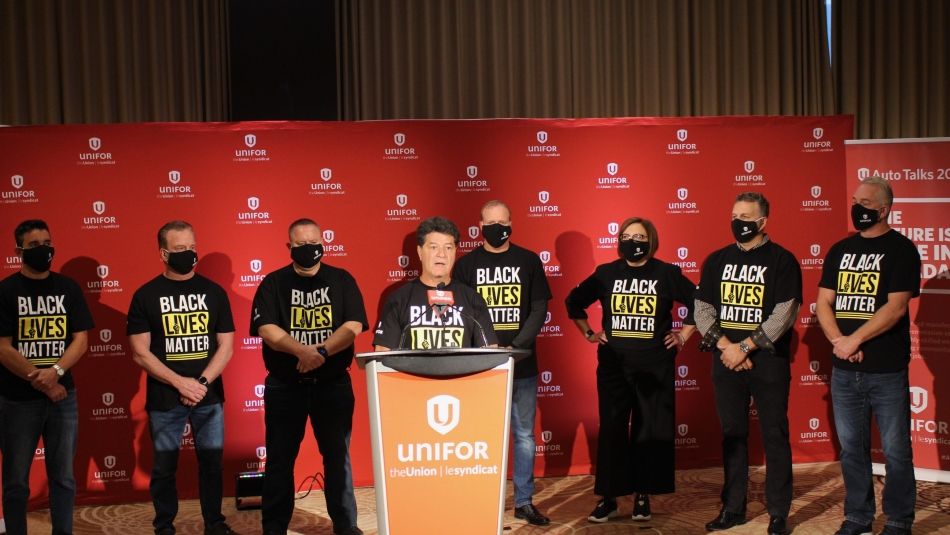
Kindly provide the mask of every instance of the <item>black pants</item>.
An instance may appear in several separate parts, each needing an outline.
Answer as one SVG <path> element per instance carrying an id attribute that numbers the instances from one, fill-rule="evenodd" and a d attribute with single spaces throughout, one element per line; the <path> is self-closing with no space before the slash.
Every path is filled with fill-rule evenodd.
<path id="1" fill-rule="evenodd" d="M 788 358 L 775 356 L 760 350 L 752 356 L 754 367 L 750 370 L 737 372 L 728 369 L 721 362 L 717 350 L 712 372 L 717 411 L 720 420 L 723 437 L 722 441 L 724 481 L 721 497 L 723 508 L 727 512 L 744 514 L 746 510 L 746 498 L 748 487 L 748 444 L 750 396 L 755 400 L 766 458 L 767 473 L 765 491 L 768 511 L 771 516 L 788 517 L 792 495 L 792 463 L 787 415 L 790 383 L 790 367 Z"/>
<path id="2" fill-rule="evenodd" d="M 599 345 L 597 379 L 600 425 L 594 493 L 608 497 L 624 496 L 635 493 L 658 494 L 674 492 L 675 456 L 674 442 L 675 420 L 674 363 L 675 351 L 665 349 L 653 354 L 622 354 L 605 345 Z"/>
<path id="3" fill-rule="evenodd" d="M 349 375 L 345 374 L 334 380 L 312 384 L 288 383 L 269 375 L 265 382 L 265 418 L 267 458 L 262 500 L 262 524 L 264 532 L 286 533 L 293 513 L 295 488 L 294 479 L 294 466 L 309 418 L 323 462 L 327 508 L 335 530 L 357 525 L 357 516 L 349 454 L 349 445 L 354 407 L 354 396 Z"/>

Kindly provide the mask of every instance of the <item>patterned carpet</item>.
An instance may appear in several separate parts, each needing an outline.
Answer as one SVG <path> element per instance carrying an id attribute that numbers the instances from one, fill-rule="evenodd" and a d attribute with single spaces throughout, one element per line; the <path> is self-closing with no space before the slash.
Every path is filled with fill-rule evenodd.
<path id="1" fill-rule="evenodd" d="M 677 474 L 677 493 L 651 498 L 653 520 L 646 522 L 634 522 L 628 518 L 633 506 L 629 497 L 621 502 L 622 517 L 603 524 L 590 524 L 585 518 L 597 501 L 592 494 L 593 478 L 589 476 L 538 479 L 535 504 L 553 520 L 549 527 L 535 527 L 514 519 L 510 512 L 512 496 L 509 483 L 505 534 L 523 535 L 542 534 L 579 534 L 590 535 L 644 533 L 668 535 L 705 534 L 703 525 L 717 515 L 721 473 L 720 469 L 681 470 Z M 790 521 L 796 535 L 833 534 L 842 521 L 843 488 L 838 463 L 821 463 L 795 466 L 795 494 Z M 150 504 L 129 504 L 125 505 L 77 508 L 75 534 L 147 534 L 151 532 L 152 509 Z M 915 534 L 950 534 L 950 486 L 919 482 Z M 326 514 L 322 493 L 316 491 L 298 502 L 291 527 L 293 534 L 331 534 L 331 524 Z M 764 507 L 764 468 L 754 468 L 750 475 L 749 523 L 727 532 L 731 534 L 764 534 L 769 519 Z M 260 511 L 235 511 L 233 499 L 226 499 L 225 513 L 232 528 L 244 535 L 260 533 Z M 368 535 L 376 533 L 375 503 L 373 488 L 357 489 L 359 525 Z M 180 535 L 203 534 L 197 500 L 182 501 L 176 526 Z M 30 513 L 30 533 L 49 533 L 48 515 L 46 511 Z M 884 520 L 880 515 L 875 522 L 875 534 L 882 528 Z M 879 505 L 882 481 L 878 478 L 876 489 Z"/>

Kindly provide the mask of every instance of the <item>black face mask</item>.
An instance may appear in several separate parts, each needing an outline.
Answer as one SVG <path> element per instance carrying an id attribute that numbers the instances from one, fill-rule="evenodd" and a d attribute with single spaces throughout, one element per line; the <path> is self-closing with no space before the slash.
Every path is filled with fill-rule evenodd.
<path id="1" fill-rule="evenodd" d="M 309 269 L 317 265 L 320 261 L 324 253 L 323 244 L 306 244 L 294 247 L 290 249 L 292 261 L 304 269 Z"/>
<path id="2" fill-rule="evenodd" d="M 756 237 L 759 233 L 758 221 L 744 221 L 740 219 L 733 219 L 731 223 L 731 229 L 735 240 L 739 243 L 747 243 Z"/>
<path id="3" fill-rule="evenodd" d="M 873 226 L 879 222 L 879 213 L 877 209 L 868 208 L 856 203 L 851 206 L 851 217 L 854 228 L 859 231 L 863 231 Z"/>
<path id="4" fill-rule="evenodd" d="M 26 249 L 22 249 L 22 262 L 36 272 L 42 273 L 50 270 L 52 261 L 54 254 L 54 247 L 46 245 L 41 245 Z"/>
<path id="5" fill-rule="evenodd" d="M 499 223 L 487 225 L 482 226 L 482 233 L 487 243 L 496 248 L 500 247 L 511 237 L 511 226 L 503 225 Z"/>
<path id="6" fill-rule="evenodd" d="M 184 250 L 186 251 L 175 252 L 167 251 L 167 264 L 174 272 L 181 275 L 185 275 L 191 272 L 197 263 L 198 256 L 196 252 L 191 250 Z"/>
<path id="7" fill-rule="evenodd" d="M 636 262 L 641 260 L 647 256 L 649 249 L 649 242 L 637 241 L 631 239 L 631 240 L 618 241 L 618 251 L 625 260 L 632 262 Z"/>

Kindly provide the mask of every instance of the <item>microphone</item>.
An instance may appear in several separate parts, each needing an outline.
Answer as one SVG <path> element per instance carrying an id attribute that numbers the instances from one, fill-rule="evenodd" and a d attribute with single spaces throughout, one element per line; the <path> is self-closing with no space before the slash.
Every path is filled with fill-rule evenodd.
<path id="1" fill-rule="evenodd" d="M 450 307 L 455 310 L 464 318 L 470 319 L 478 328 L 480 334 L 483 342 L 483 347 L 488 347 L 487 339 L 484 328 L 477 319 L 473 315 L 466 312 L 462 308 L 456 307 L 453 303 Z"/>
<path id="2" fill-rule="evenodd" d="M 429 311 L 433 309 L 437 310 L 437 312 L 440 318 L 444 317 L 447 307 L 454 305 L 454 295 L 452 291 L 445 290 L 446 284 L 440 281 L 435 290 L 427 290 L 428 307 L 413 321 L 407 324 L 403 329 L 401 333 L 397 349 L 408 349 L 404 344 L 406 336 L 410 328 L 421 322 Z"/>

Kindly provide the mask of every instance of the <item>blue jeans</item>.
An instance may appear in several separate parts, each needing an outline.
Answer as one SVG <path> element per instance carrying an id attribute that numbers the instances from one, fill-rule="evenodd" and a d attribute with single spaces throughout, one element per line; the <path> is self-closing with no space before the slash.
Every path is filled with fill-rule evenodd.
<path id="1" fill-rule="evenodd" d="M 534 433 L 537 399 L 537 375 L 513 380 L 511 414 L 511 432 L 514 440 L 512 446 L 515 507 L 531 504 L 534 491 L 534 465 L 536 446 Z"/>
<path id="2" fill-rule="evenodd" d="M 208 528 L 225 521 L 221 508 L 223 491 L 222 476 L 222 460 L 224 429 L 223 408 L 221 403 L 193 407 L 181 405 L 166 411 L 149 411 L 149 423 L 154 449 L 154 460 L 149 490 L 152 497 L 155 514 L 153 525 L 156 531 L 167 529 L 174 531 L 173 523 L 178 511 L 178 498 L 176 484 L 176 475 L 180 446 L 186 423 L 190 419 L 198 463 L 198 481 L 200 506 L 205 527 Z"/>
<path id="3" fill-rule="evenodd" d="M 873 412 L 879 430 L 886 460 L 886 477 L 882 499 L 888 525 L 910 529 L 914 520 L 916 489 L 910 434 L 910 416 L 908 372 L 878 373 L 858 372 L 834 368 L 831 389 L 837 435 L 841 445 L 840 461 L 846 492 L 844 509 L 845 519 L 864 525 L 871 524 L 875 516 L 875 503 L 870 452 L 870 420 Z"/>
<path id="4" fill-rule="evenodd" d="M 73 511 L 76 487 L 73 471 L 78 425 L 77 401 L 75 390 L 70 390 L 64 400 L 54 403 L 46 398 L 26 401 L 17 401 L 6 398 L 0 402 L 0 440 L 3 456 L 3 511 L 8 535 L 27 535 L 27 505 L 30 493 L 29 474 L 40 436 L 44 443 L 52 528 L 53 534 L 70 534 L 73 528 Z"/>

